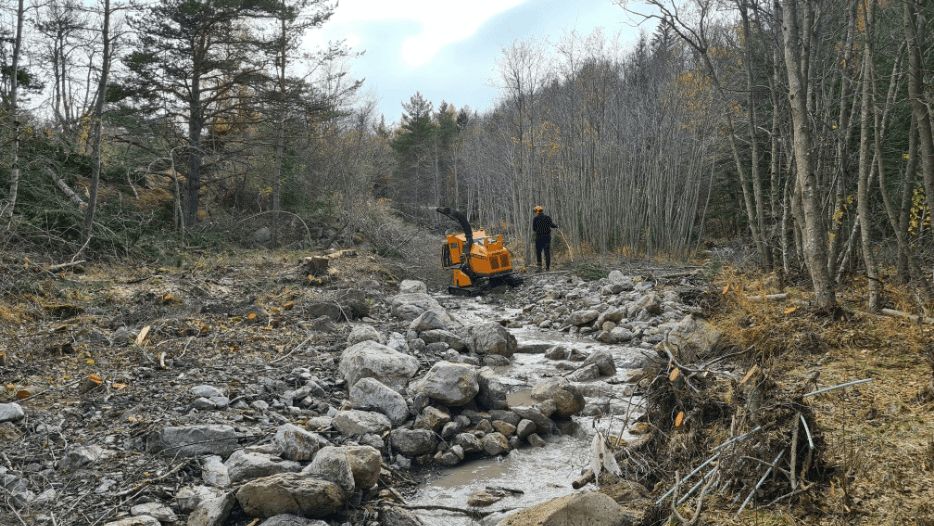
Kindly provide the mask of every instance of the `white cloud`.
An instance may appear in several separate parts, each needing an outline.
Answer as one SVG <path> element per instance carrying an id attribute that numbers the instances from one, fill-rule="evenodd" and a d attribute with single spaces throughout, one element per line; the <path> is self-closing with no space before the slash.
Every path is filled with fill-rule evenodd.
<path id="1" fill-rule="evenodd" d="M 399 49 L 401 62 L 413 69 L 428 64 L 445 46 L 471 38 L 488 20 L 529 0 L 341 0 L 332 20 L 325 26 L 328 38 L 339 39 L 356 30 L 360 24 L 385 21 L 400 22 L 414 22 L 418 27 L 417 32 L 403 38 Z"/>

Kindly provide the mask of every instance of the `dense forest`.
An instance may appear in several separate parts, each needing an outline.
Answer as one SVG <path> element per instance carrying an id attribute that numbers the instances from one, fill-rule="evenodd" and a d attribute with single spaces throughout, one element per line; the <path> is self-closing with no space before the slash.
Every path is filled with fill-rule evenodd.
<path id="1" fill-rule="evenodd" d="M 934 0 L 1 0 L 0 10 L 0 525 L 85 526 L 414 526 L 933 525 L 934 509 Z M 585 12 L 587 32 L 554 35 Z M 493 235 L 458 235 L 469 223 Z M 414 66 L 407 52 L 414 42 L 424 62 Z"/>
<path id="2" fill-rule="evenodd" d="M 838 285 L 857 275 L 869 280 L 868 308 L 880 307 L 883 274 L 912 285 L 920 298 L 930 294 L 934 192 L 932 4 L 915 0 L 851 0 L 843 2 L 732 0 L 620 2 L 621 16 L 629 11 L 652 28 L 629 50 L 603 34 L 571 35 L 557 42 L 522 41 L 503 50 L 496 76 L 502 95 L 490 111 L 478 112 L 443 101 L 435 107 L 418 92 L 403 106 L 399 125 L 389 125 L 359 93 L 361 82 L 346 73 L 355 53 L 339 42 L 309 52 L 302 39 L 325 24 L 339 6 L 322 0 L 168 1 L 139 5 L 107 0 L 91 5 L 74 0 L 52 0 L 37 5 L 20 0 L 4 3 L 2 78 L 3 163 L 0 172 L 5 243 L 67 255 L 126 256 L 165 242 L 193 242 L 222 232 L 234 236 L 267 224 L 269 244 L 298 243 L 328 217 L 349 223 L 390 208 L 408 219 L 436 226 L 433 206 L 450 205 L 465 209 L 481 224 L 504 230 L 523 256 L 532 205 L 542 204 L 560 221 L 565 242 L 571 250 L 685 258 L 713 245 L 730 244 L 761 269 L 777 271 L 781 280 L 810 279 L 821 307 L 833 310 Z"/>

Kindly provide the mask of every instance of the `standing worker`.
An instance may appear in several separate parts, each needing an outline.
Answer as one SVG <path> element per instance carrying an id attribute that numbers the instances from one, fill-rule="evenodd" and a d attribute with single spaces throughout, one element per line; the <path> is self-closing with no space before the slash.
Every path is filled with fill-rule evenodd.
<path id="1" fill-rule="evenodd" d="M 542 255 L 544 252 L 545 262 L 545 269 L 550 271 L 551 259 L 551 228 L 559 228 L 552 220 L 550 216 L 546 215 L 542 206 L 538 205 L 533 208 L 535 216 L 532 222 L 532 228 L 535 234 L 535 245 L 537 262 L 539 273 L 542 268 Z"/>

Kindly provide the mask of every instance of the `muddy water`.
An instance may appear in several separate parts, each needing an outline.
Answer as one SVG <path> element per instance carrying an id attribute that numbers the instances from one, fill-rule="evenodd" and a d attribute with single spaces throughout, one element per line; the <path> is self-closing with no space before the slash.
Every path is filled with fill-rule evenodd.
<path id="1" fill-rule="evenodd" d="M 616 377 L 580 384 L 588 403 L 600 405 L 607 416 L 601 418 L 577 417 L 572 425 L 562 425 L 562 435 L 545 436 L 547 444 L 544 448 L 522 447 L 501 458 L 490 458 L 468 461 L 454 468 L 442 468 L 427 474 L 415 495 L 409 499 L 410 504 L 447 506 L 468 509 L 468 496 L 489 487 L 506 488 L 519 491 L 482 510 L 487 511 L 526 507 L 541 501 L 562 496 L 574 492 L 570 484 L 591 461 L 591 445 L 596 431 L 619 436 L 626 413 L 632 418 L 638 415 L 640 400 L 631 396 L 631 387 L 621 381 L 639 360 L 641 350 L 622 346 L 609 346 L 555 331 L 523 328 L 510 330 L 521 345 L 543 343 L 579 349 L 587 354 L 601 348 L 610 351 L 618 368 Z M 516 354 L 511 365 L 497 368 L 497 373 L 513 390 L 507 399 L 511 406 L 531 404 L 530 389 L 538 380 L 570 372 L 557 368 L 558 362 L 546 359 L 542 354 Z M 518 311 L 494 305 L 481 304 L 475 300 L 461 300 L 451 312 L 454 317 L 467 324 L 513 317 Z M 443 511 L 421 511 L 417 514 L 427 526 L 472 526 L 495 523 L 500 516 L 494 515 L 481 522 L 462 514 Z M 624 433 L 622 438 L 632 438 Z"/>

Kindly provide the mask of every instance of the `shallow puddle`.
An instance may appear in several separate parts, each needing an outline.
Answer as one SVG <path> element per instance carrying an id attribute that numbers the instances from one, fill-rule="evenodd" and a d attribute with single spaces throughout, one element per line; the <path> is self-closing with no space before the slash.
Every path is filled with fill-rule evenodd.
<path id="1" fill-rule="evenodd" d="M 524 388 L 512 392 L 507 395 L 506 400 L 507 404 L 511 407 L 532 405 L 536 402 L 531 398 L 531 389 Z"/>

